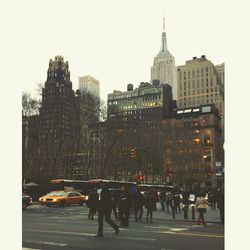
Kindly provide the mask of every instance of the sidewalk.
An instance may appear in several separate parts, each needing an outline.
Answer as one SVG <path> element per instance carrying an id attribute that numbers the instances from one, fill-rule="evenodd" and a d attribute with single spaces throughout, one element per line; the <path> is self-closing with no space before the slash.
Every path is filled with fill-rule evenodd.
<path id="1" fill-rule="evenodd" d="M 153 211 L 153 218 L 156 219 L 179 220 L 177 221 L 196 221 L 198 218 L 198 213 L 199 212 L 195 211 L 195 220 L 192 220 L 192 213 L 191 206 L 189 206 L 188 213 L 188 219 L 184 219 L 184 214 L 182 210 L 181 213 L 176 213 L 175 215 L 175 219 L 173 219 L 171 209 L 169 214 L 165 210 L 165 212 L 161 210 L 160 203 L 157 203 L 157 210 L 155 211 Z M 220 219 L 219 210 L 217 207 L 216 210 L 212 210 L 211 207 L 208 206 L 206 210 L 206 212 L 204 216 L 207 223 L 220 223 Z M 146 211 L 144 208 L 144 215 Z"/>

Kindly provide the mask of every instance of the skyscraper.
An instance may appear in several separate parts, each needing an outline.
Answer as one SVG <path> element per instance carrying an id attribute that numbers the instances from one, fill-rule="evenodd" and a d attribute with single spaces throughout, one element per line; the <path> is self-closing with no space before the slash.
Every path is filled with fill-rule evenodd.
<path id="1" fill-rule="evenodd" d="M 224 86 L 224 81 L 225 69 L 225 65 L 223 62 L 222 64 L 216 65 L 215 66 L 217 71 L 219 75 L 223 86 Z"/>
<path id="2" fill-rule="evenodd" d="M 79 77 L 79 88 L 80 92 L 89 92 L 93 94 L 95 96 L 99 98 L 100 96 L 100 92 L 99 81 L 93 77 L 89 75 L 87 75 L 85 76 Z"/>
<path id="3" fill-rule="evenodd" d="M 207 59 L 205 55 L 203 55 L 199 58 L 195 57 L 191 60 L 186 61 L 185 65 L 178 66 L 178 105 L 177 103 L 178 108 L 185 108 L 200 105 L 206 104 L 210 104 L 214 103 L 218 109 L 219 113 L 222 118 L 222 124 L 224 124 L 224 89 L 218 72 L 212 62 Z"/>
<path id="4" fill-rule="evenodd" d="M 40 170 L 43 174 L 42 178 L 45 180 L 56 177 L 61 178 L 65 178 L 69 165 L 66 159 L 66 154 L 71 148 L 71 141 L 73 140 L 74 132 L 74 92 L 72 89 L 72 83 L 70 79 L 70 74 L 68 62 L 65 62 L 63 56 L 55 56 L 54 60 L 50 59 L 49 63 L 49 67 L 47 71 L 47 79 L 44 87 L 42 90 L 42 105 L 40 111 L 40 126 L 41 126 L 39 138 L 41 143 L 40 152 L 41 161 L 40 166 Z"/>
<path id="5" fill-rule="evenodd" d="M 151 68 L 151 82 L 156 79 L 158 79 L 162 85 L 166 83 L 168 84 L 172 87 L 173 93 L 173 99 L 177 99 L 177 72 L 175 64 L 175 60 L 173 56 L 169 51 L 167 47 L 167 41 L 165 29 L 165 18 L 163 18 L 163 30 L 162 35 L 161 48 L 159 52 L 155 58 L 154 57 L 154 62 L 152 67 Z"/>

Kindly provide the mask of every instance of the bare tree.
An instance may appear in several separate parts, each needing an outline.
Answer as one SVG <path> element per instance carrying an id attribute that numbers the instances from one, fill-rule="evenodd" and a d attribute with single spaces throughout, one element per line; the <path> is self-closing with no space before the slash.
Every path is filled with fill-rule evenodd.
<path id="1" fill-rule="evenodd" d="M 41 105 L 41 101 L 31 97 L 30 93 L 24 92 L 22 94 L 22 164 L 23 180 L 29 180 L 33 178 L 37 178 L 39 176 L 38 167 L 38 161 L 39 139 L 39 131 L 40 127 L 39 122 L 39 109 Z"/>

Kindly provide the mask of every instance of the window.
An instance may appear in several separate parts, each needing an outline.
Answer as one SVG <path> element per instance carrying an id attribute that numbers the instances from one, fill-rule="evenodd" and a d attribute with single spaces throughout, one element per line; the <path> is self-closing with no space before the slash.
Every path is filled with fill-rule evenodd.
<path id="1" fill-rule="evenodd" d="M 204 79 L 201 79 L 201 87 L 204 87 Z"/>

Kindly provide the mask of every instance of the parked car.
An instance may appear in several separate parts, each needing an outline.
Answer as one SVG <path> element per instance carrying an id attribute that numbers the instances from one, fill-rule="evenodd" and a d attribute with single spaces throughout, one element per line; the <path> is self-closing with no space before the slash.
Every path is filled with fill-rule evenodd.
<path id="1" fill-rule="evenodd" d="M 28 195 L 24 193 L 22 193 L 22 209 L 24 210 L 29 206 L 32 204 L 32 198 Z"/>
<path id="2" fill-rule="evenodd" d="M 49 206 L 52 205 L 59 205 L 61 206 L 73 204 L 83 205 L 86 202 L 87 198 L 87 197 L 76 191 L 53 191 L 39 198 L 40 204 Z"/>

